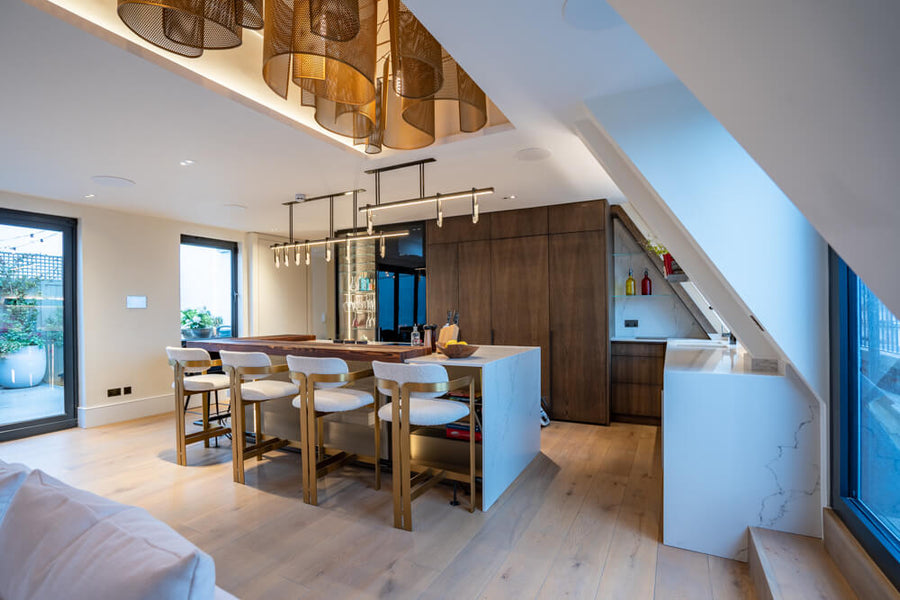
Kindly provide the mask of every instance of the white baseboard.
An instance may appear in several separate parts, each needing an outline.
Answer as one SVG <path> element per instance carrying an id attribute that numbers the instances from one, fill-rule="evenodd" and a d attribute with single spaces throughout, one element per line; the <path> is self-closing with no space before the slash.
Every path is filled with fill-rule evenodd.
<path id="1" fill-rule="evenodd" d="M 174 411 L 174 399 L 172 393 L 156 396 L 126 400 L 119 402 L 78 408 L 78 423 L 80 427 L 85 428 L 95 427 Z"/>

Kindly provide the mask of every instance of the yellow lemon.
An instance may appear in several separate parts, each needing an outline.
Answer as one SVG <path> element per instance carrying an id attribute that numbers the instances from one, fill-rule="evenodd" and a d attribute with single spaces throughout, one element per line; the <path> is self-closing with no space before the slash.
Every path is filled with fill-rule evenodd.
<path id="1" fill-rule="evenodd" d="M 445 345 L 446 346 L 455 345 L 459 343 L 455 340 L 448 340 Z"/>

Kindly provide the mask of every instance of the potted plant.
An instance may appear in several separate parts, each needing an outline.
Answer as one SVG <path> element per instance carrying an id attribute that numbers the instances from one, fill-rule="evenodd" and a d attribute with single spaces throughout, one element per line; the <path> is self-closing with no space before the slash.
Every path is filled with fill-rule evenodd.
<path id="1" fill-rule="evenodd" d="M 181 321 L 182 325 L 182 334 L 186 339 L 195 338 L 208 338 L 214 336 L 216 328 L 223 323 L 222 317 L 213 317 L 210 311 L 205 307 L 200 309 L 194 308 L 183 309 Z"/>
<path id="2" fill-rule="evenodd" d="M 10 263 L 0 264 L 0 327 L 0 386 L 11 388 L 31 387 L 42 382 L 46 372 L 46 353 L 43 348 L 44 340 L 38 329 L 38 301 L 41 279 L 32 277 L 24 277 L 18 274 Z"/>
<path id="3" fill-rule="evenodd" d="M 662 258 L 667 279 L 673 276 L 684 277 L 684 272 L 669 252 L 666 247 L 650 240 L 645 240 L 643 245 L 648 251 L 653 253 Z"/>

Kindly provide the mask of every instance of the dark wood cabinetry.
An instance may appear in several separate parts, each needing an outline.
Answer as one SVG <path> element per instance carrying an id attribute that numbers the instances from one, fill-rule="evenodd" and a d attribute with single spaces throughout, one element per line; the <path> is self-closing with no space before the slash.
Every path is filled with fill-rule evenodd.
<path id="1" fill-rule="evenodd" d="M 662 342 L 629 341 L 625 342 L 613 341 L 611 347 L 610 390 L 612 419 L 621 421 L 654 424 L 659 424 L 661 417 L 661 395 L 663 388 L 664 364 L 666 343 Z"/>
<path id="2" fill-rule="evenodd" d="M 448 308 L 460 310 L 460 334 L 466 341 L 479 344 L 541 346 L 542 361 L 542 396 L 550 398 L 551 418 L 603 424 L 609 423 L 609 378 L 606 225 L 608 210 L 605 200 L 484 214 L 476 226 L 468 216 L 444 219 L 441 229 L 433 221 L 427 222 L 426 243 L 428 322 L 444 324 Z"/>
<path id="3" fill-rule="evenodd" d="M 549 235 L 550 343 L 552 411 L 554 418 L 604 424 L 609 423 L 608 378 L 606 370 L 599 367 L 607 365 L 607 304 L 605 230 Z"/>
<path id="4" fill-rule="evenodd" d="M 546 398 L 550 392 L 550 356 L 548 241 L 547 236 L 530 236 L 526 237 L 499 239 L 491 242 L 492 273 L 491 278 L 491 301 L 493 344 L 500 345 L 541 346 L 541 395 Z"/>

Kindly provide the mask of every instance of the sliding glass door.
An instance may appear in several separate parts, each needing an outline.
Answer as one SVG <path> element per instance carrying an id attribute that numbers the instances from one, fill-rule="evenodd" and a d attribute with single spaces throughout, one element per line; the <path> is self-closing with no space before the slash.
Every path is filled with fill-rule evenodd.
<path id="1" fill-rule="evenodd" d="M 76 426 L 77 385 L 75 329 L 74 257 L 76 222 L 72 219 L 4 209 L 0 209 L 0 441 Z"/>

